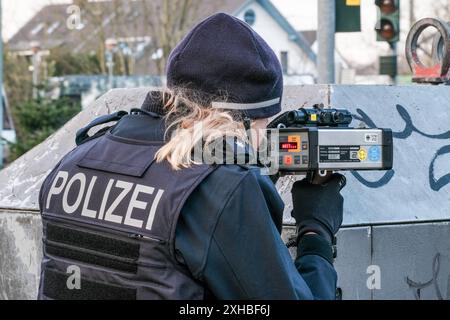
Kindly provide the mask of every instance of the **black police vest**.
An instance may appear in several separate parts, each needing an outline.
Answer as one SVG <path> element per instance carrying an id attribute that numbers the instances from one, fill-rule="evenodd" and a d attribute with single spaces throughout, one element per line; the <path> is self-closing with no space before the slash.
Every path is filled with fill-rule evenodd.
<path id="1" fill-rule="evenodd" d="M 181 210 L 186 200 L 195 188 L 215 169 L 211 166 L 199 165 L 178 171 L 172 170 L 167 162 L 157 163 L 153 157 L 162 144 L 130 140 L 107 134 L 79 146 L 66 156 L 47 178 L 42 187 L 40 196 L 43 227 L 44 258 L 42 263 L 39 299 L 203 299 L 205 294 L 202 284 L 195 280 L 185 266 L 177 262 L 174 243 L 177 221 Z"/>

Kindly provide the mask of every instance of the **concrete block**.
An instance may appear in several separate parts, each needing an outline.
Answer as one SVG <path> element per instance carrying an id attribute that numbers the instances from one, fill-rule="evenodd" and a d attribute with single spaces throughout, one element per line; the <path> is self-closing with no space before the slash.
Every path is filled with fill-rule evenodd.
<path id="1" fill-rule="evenodd" d="M 344 300 L 372 300 L 372 292 L 367 286 L 367 280 L 369 276 L 366 269 L 372 264 L 371 251 L 371 227 L 363 227 L 361 228 L 347 228 L 340 231 L 337 236 L 337 258 L 335 262 L 335 267 L 338 274 L 338 287 L 342 289 L 342 296 Z"/>
<path id="2" fill-rule="evenodd" d="M 39 282 L 39 273 L 42 256 L 42 227 L 40 218 L 38 214 L 31 212 L 23 212 L 4 210 L 0 210 L 0 300 L 25 300 L 36 299 Z"/>
<path id="3" fill-rule="evenodd" d="M 374 290 L 374 299 L 418 299 L 427 300 L 450 299 L 450 222 L 440 223 L 373 227 L 373 264 L 379 266 L 381 273 L 381 290 Z"/>
<path id="4" fill-rule="evenodd" d="M 346 208 L 345 225 L 414 222 L 450 219 L 450 116 L 447 108 L 450 97 L 450 87 L 444 86 L 417 85 L 419 86 L 332 86 L 330 96 L 331 106 L 347 108 L 354 114 L 355 118 L 364 119 L 367 125 L 393 129 L 394 135 L 394 170 L 390 172 L 364 172 L 347 174 L 348 186 L 345 190 Z M 358 126 L 360 120 L 353 122 Z"/>

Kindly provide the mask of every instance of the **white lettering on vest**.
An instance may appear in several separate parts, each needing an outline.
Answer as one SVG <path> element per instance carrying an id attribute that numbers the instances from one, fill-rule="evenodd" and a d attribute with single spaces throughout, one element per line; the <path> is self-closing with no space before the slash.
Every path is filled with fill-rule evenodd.
<path id="1" fill-rule="evenodd" d="M 84 216 L 92 218 L 96 218 L 97 212 L 98 211 L 92 210 L 88 208 L 91 197 L 92 191 L 97 179 L 97 176 L 93 176 L 91 181 L 88 187 L 85 199 L 83 205 L 81 215 Z"/>
<path id="2" fill-rule="evenodd" d="M 107 200 L 108 200 L 111 189 L 114 183 L 114 179 L 110 179 L 108 183 L 104 194 L 99 212 L 98 219 L 103 220 L 106 206 Z"/>
<path id="3" fill-rule="evenodd" d="M 48 194 L 47 199 L 46 205 L 46 209 L 49 209 L 51 198 L 53 195 L 57 195 L 61 193 L 64 188 L 66 183 L 67 183 L 68 177 L 68 172 L 64 171 L 59 171 L 57 175 L 54 179 L 51 187 Z M 61 178 L 62 180 L 61 184 L 58 187 L 56 186 L 58 182 Z"/>
<path id="4" fill-rule="evenodd" d="M 143 221 L 136 219 L 132 218 L 131 215 L 133 211 L 133 209 L 140 209 L 145 210 L 147 206 L 147 202 L 140 201 L 137 199 L 140 193 L 153 194 L 155 188 L 137 184 L 132 195 L 126 214 L 125 221 L 124 219 L 124 224 L 131 226 L 137 227 L 138 228 L 142 228 L 143 222 Z"/>
<path id="5" fill-rule="evenodd" d="M 83 198 L 86 182 L 86 176 L 82 173 L 77 173 L 71 178 L 66 187 L 64 193 L 62 203 L 63 209 L 67 214 L 71 214 L 75 212 L 78 208 L 80 205 Z M 68 196 L 71 189 L 73 185 L 76 181 L 80 181 L 80 186 L 76 200 L 73 205 L 69 205 L 68 200 Z"/>
<path id="6" fill-rule="evenodd" d="M 152 230 L 153 225 L 160 201 L 165 191 L 148 186 L 114 179 L 109 179 L 104 190 L 104 183 L 99 183 L 99 177 L 87 175 L 80 172 L 70 177 L 68 171 L 59 171 L 54 178 L 47 196 L 46 204 L 46 208 L 49 209 L 56 196 L 62 205 L 63 211 L 67 214 L 73 214 L 81 207 L 80 214 L 81 216 L 93 219 L 103 220 L 118 224 L 122 224 L 141 229 L 145 226 L 145 230 Z M 133 218 L 134 210 L 139 210 L 148 211 L 148 218 Z M 149 200 L 145 201 L 139 199 L 143 194 L 154 195 L 153 201 Z M 69 204 L 69 195 L 71 200 L 75 199 L 73 204 Z M 127 206 L 126 213 L 124 207 Z M 118 191 L 112 188 L 118 188 Z M 118 209 L 120 205 L 121 210 Z"/>
<path id="7" fill-rule="evenodd" d="M 120 224 L 122 223 L 123 216 L 115 215 L 113 213 L 120 203 L 131 190 L 133 186 L 133 184 L 125 181 L 117 180 L 115 186 L 116 187 L 122 189 L 123 189 L 121 193 L 119 195 L 114 201 L 106 212 L 104 220 Z"/>
<path id="8" fill-rule="evenodd" d="M 162 196 L 165 190 L 159 189 L 154 200 L 151 207 L 146 227 L 147 230 L 151 230 L 158 205 Z"/>

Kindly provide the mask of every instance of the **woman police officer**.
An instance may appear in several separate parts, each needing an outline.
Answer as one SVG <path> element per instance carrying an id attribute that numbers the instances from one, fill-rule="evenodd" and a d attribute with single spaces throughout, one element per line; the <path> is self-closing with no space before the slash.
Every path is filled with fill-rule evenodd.
<path id="1" fill-rule="evenodd" d="M 167 67 L 167 91 L 149 93 L 141 111 L 125 116 L 107 132 L 90 138 L 67 155 L 49 175 L 42 186 L 40 202 L 44 226 L 44 254 L 39 298 L 46 299 L 89 298 L 114 299 L 335 299 L 337 276 L 333 266 L 332 242 L 342 222 L 343 199 L 340 194 L 343 178 L 336 174 L 325 184 L 314 185 L 305 180 L 295 183 L 292 190 L 293 212 L 298 231 L 298 252 L 294 263 L 280 236 L 284 205 L 272 181 L 257 169 L 233 164 L 229 165 L 204 164 L 192 155 L 199 144 L 203 147 L 228 135 L 244 145 L 248 143 L 243 119 L 251 119 L 251 128 L 264 128 L 270 117 L 280 112 L 283 87 L 281 68 L 276 56 L 263 39 L 243 22 L 229 15 L 220 13 L 209 17 L 193 28 L 171 53 Z M 67 288 L 67 269 L 75 265 L 81 276 L 78 288 Z"/>

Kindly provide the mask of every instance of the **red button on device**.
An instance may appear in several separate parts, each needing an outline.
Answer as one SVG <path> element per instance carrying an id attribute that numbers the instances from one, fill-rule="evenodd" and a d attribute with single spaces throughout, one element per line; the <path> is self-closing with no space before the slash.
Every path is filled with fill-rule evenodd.
<path id="1" fill-rule="evenodd" d="M 285 156 L 284 159 L 284 164 L 287 165 L 292 165 L 293 163 L 293 157 L 291 156 Z"/>

